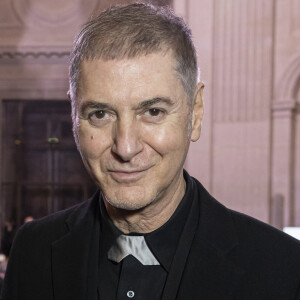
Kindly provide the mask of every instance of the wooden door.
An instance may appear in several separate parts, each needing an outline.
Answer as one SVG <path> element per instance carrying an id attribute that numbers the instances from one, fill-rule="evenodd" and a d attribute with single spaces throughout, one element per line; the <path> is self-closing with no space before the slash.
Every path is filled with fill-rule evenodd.
<path id="1" fill-rule="evenodd" d="M 18 227 L 22 224 L 26 216 L 32 216 L 38 218 L 68 207 L 87 199 L 96 188 L 85 170 L 73 138 L 70 111 L 70 103 L 66 101 L 10 101 L 3 101 L 2 132 L 2 174 L 1 197 L 3 212 L 2 220 L 13 220 Z"/>

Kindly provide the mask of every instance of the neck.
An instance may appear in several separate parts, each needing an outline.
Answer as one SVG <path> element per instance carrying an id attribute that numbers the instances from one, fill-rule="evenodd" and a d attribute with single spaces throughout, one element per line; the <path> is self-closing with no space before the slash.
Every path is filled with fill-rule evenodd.
<path id="1" fill-rule="evenodd" d="M 170 193 L 164 196 L 159 196 L 147 206 L 138 210 L 131 211 L 118 208 L 111 206 L 108 202 L 104 200 L 107 212 L 116 227 L 124 233 L 127 234 L 132 232 L 145 234 L 153 231 L 157 229 L 167 222 L 173 214 L 181 201 L 185 193 L 186 185 L 184 178 L 182 177 L 176 189 Z"/>

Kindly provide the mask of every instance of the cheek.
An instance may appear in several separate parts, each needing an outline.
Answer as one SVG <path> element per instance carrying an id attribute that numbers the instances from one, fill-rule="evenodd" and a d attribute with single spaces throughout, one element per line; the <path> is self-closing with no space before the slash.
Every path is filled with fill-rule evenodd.
<path id="1" fill-rule="evenodd" d="M 188 136 L 187 130 L 184 125 L 180 126 L 173 124 L 169 124 L 169 126 L 164 126 L 156 128 L 149 129 L 145 134 L 145 142 L 148 144 L 159 153 L 163 155 L 169 154 L 170 156 L 173 152 L 177 154 L 179 152 L 186 152 L 186 147 L 188 144 L 187 134 Z"/>
<path id="2" fill-rule="evenodd" d="M 81 126 L 79 129 L 78 134 L 78 138 L 80 149 L 80 151 L 82 155 L 85 159 L 89 159 L 91 160 L 99 158 L 103 152 L 104 151 L 109 147 L 109 141 L 111 140 L 108 135 L 104 132 L 100 131 L 99 129 L 89 128 L 85 128 L 85 126 Z"/>

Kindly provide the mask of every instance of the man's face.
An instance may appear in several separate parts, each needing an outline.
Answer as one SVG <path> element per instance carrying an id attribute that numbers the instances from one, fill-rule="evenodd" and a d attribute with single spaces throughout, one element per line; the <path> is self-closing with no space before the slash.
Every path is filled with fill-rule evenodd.
<path id="1" fill-rule="evenodd" d="M 106 60 L 83 61 L 79 96 L 77 100 L 77 107 L 75 123 L 75 133 L 78 137 L 79 147 L 85 166 L 112 206 L 128 210 L 134 210 L 165 202 L 170 200 L 179 187 L 184 189 L 182 170 L 190 142 L 188 133 L 189 113 L 189 107 L 183 87 L 175 72 L 175 62 L 171 54 L 157 53 L 130 59 L 116 60 Z M 190 136 L 197 134 L 193 128 Z"/>

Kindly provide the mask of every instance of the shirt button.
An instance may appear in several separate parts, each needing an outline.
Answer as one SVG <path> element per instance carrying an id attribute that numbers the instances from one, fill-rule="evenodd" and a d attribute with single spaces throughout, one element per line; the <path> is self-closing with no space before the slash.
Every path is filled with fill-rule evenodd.
<path id="1" fill-rule="evenodd" d="M 132 298 L 133 298 L 135 294 L 134 291 L 128 291 L 127 293 L 127 297 Z"/>

